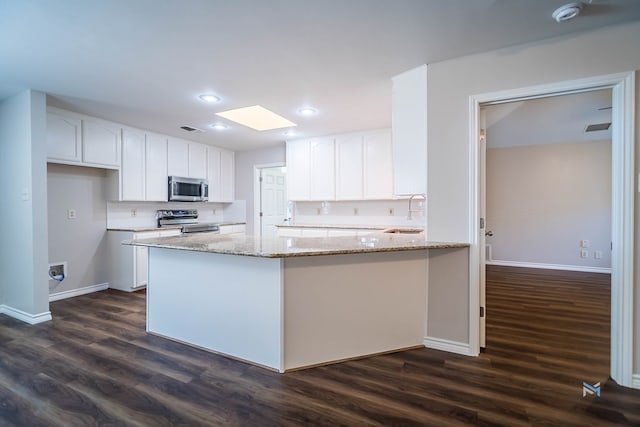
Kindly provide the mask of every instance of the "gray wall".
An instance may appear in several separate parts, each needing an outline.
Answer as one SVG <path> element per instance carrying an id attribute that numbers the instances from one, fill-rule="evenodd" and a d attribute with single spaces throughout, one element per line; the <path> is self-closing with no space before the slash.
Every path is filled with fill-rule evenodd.
<path id="1" fill-rule="evenodd" d="M 494 237 L 487 237 L 487 243 L 492 245 L 492 260 L 557 265 L 555 266 L 611 268 L 611 141 L 597 141 L 566 144 L 556 144 L 487 149 L 487 229 L 494 232 Z M 589 257 L 582 259 L 580 243 L 584 239 L 589 240 Z M 595 259 L 595 251 L 601 251 L 602 259 Z"/>
<path id="2" fill-rule="evenodd" d="M 48 164 L 47 183 L 48 194 L 49 262 L 67 262 L 67 272 L 64 282 L 49 281 L 49 293 L 56 293 L 108 282 L 108 269 L 106 241 L 107 205 L 105 192 L 106 180 L 106 171 L 103 169 L 53 164 Z M 76 209 L 77 219 L 67 219 L 67 209 Z"/>
<path id="3" fill-rule="evenodd" d="M 3 101 L 0 105 L 0 180 L 3 184 L 2 205 L 0 209 L 0 233 L 2 240 L 0 255 L 0 303 L 10 308 L 24 312 L 27 317 L 48 316 L 47 265 L 47 222 L 46 218 L 47 204 L 46 181 L 46 99 L 43 93 L 27 90 Z"/>
<path id="4" fill-rule="evenodd" d="M 431 64 L 428 70 L 428 193 L 429 200 L 428 221 L 431 238 L 435 240 L 468 241 L 469 237 L 471 189 L 469 185 L 469 97 L 478 94 L 551 83 L 640 69 L 640 21 L 525 45 Z M 640 317 L 640 287 L 639 255 L 640 227 L 636 227 L 636 252 L 635 274 L 636 326 Z M 640 84 L 636 82 L 635 126 L 636 130 L 636 168 L 640 163 L 640 150 L 637 143 L 640 126 Z M 635 327 L 635 373 L 640 372 L 640 329 Z M 640 211 L 636 194 L 636 222 L 640 225 Z M 461 318 L 459 322 L 468 322 L 467 318 Z"/>
<path id="5" fill-rule="evenodd" d="M 285 164 L 285 147 L 284 142 L 281 145 L 257 150 L 235 152 L 235 198 L 238 200 L 246 200 L 246 226 L 247 234 L 254 234 L 254 166 L 268 164 Z"/>

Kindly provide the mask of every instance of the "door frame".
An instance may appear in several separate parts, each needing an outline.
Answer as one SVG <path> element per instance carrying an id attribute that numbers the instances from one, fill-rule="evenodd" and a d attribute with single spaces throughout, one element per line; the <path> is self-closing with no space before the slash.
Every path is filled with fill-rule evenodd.
<path id="1" fill-rule="evenodd" d="M 260 175 L 261 169 L 276 167 L 284 167 L 286 166 L 285 162 L 275 162 L 277 163 L 255 164 L 254 167 L 253 190 L 254 195 L 253 214 L 254 221 L 253 226 L 253 235 L 258 236 L 262 236 L 262 227 L 260 215 L 261 205 L 261 194 Z"/>
<path id="2" fill-rule="evenodd" d="M 478 136 L 480 132 L 479 116 L 481 104 L 493 104 L 532 99 L 603 89 L 612 89 L 612 121 L 614 125 L 612 131 L 612 225 L 611 326 L 610 375 L 618 384 L 629 387 L 633 385 L 634 301 L 634 233 L 635 173 L 635 71 L 594 77 L 474 95 L 469 97 L 470 197 L 470 225 L 469 318 L 469 352 L 473 355 L 479 354 L 480 321 L 479 316 L 480 290 L 480 269 L 485 264 L 480 258 L 479 237 L 480 231 L 480 179 L 481 167 L 487 166 L 479 164 Z"/>

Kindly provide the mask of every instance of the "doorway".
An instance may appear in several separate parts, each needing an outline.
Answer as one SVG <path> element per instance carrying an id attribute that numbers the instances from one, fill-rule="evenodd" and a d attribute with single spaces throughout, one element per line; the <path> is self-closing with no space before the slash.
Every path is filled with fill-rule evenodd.
<path id="1" fill-rule="evenodd" d="M 612 238 L 611 315 L 611 376 L 619 385 L 632 386 L 632 367 L 634 327 L 633 320 L 633 282 L 634 190 L 634 116 L 635 95 L 634 91 L 635 73 L 631 72 L 492 93 L 470 96 L 470 143 L 471 163 L 470 183 L 472 190 L 470 236 L 470 301 L 478 301 L 469 304 L 469 314 L 470 348 L 472 353 L 479 354 L 481 330 L 480 313 L 482 273 L 485 267 L 485 217 L 482 209 L 485 195 L 480 191 L 485 165 L 482 161 L 481 144 L 481 113 L 481 104 L 511 102 L 608 88 L 612 89 L 612 221 L 611 234 Z"/>
<path id="2" fill-rule="evenodd" d="M 286 169 L 282 166 L 277 166 L 272 166 L 256 167 L 256 177 L 257 181 L 256 190 L 255 220 L 254 225 L 256 234 L 262 237 L 274 237 L 278 235 L 277 225 L 282 224 L 287 220 L 286 179 Z"/>

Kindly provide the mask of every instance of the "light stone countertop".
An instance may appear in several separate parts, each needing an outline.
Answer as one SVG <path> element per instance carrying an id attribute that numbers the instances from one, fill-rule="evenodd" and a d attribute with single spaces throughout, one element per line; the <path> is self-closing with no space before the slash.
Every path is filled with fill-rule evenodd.
<path id="1" fill-rule="evenodd" d="M 168 226 L 160 227 L 155 226 L 151 227 L 111 227 L 107 228 L 107 231 L 118 231 L 137 232 L 154 231 L 158 231 L 176 229 L 181 230 L 183 225 L 172 225 Z M 217 224 L 220 226 L 245 225 L 245 222 L 218 222 Z"/>
<path id="2" fill-rule="evenodd" d="M 379 252 L 390 252 L 432 249 L 461 248 L 469 247 L 469 243 L 449 242 L 438 242 L 426 241 L 423 234 L 394 234 L 376 233 L 371 235 L 358 237 L 352 236 L 328 237 L 324 238 L 312 237 L 282 237 L 262 238 L 255 236 L 237 234 L 192 233 L 194 234 L 146 239 L 129 240 L 122 243 L 130 245 L 154 247 L 181 250 L 260 257 L 275 258 Z"/>

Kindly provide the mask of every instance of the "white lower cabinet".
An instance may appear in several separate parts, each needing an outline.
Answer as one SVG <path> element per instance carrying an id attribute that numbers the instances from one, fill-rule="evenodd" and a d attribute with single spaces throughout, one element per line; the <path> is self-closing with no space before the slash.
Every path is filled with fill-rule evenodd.
<path id="1" fill-rule="evenodd" d="M 169 229 L 167 230 L 155 230 L 138 232 L 109 230 L 107 234 L 107 243 L 110 262 L 109 281 L 109 287 L 113 289 L 129 292 L 144 288 L 148 282 L 148 248 L 146 247 L 123 245 L 122 241 L 127 240 L 171 236 L 180 234 L 180 229 Z"/>
<path id="2" fill-rule="evenodd" d="M 234 224 L 232 225 L 220 225 L 220 234 L 242 234 L 246 233 L 246 228 L 245 224 Z"/>

